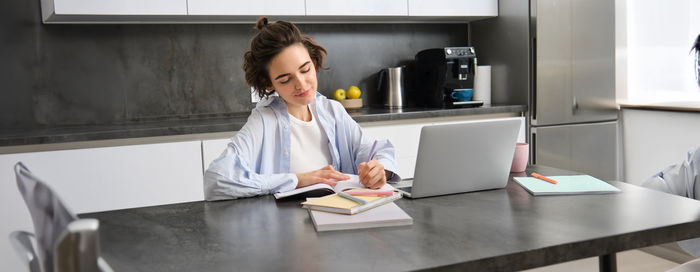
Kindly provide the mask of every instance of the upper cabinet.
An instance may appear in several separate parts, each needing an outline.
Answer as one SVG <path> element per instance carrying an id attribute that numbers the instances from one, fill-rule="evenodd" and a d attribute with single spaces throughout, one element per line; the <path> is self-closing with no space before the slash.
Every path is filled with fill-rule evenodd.
<path id="1" fill-rule="evenodd" d="M 254 23 L 259 16 L 269 16 L 271 20 L 287 20 L 299 23 L 331 23 L 335 22 L 352 23 L 381 22 L 452 22 L 461 23 L 498 16 L 498 0 L 340 0 L 260 0 L 256 1 L 234 0 L 41 0 L 43 23 Z"/>
<path id="2" fill-rule="evenodd" d="M 86 23 L 94 22 L 99 23 L 112 21 L 117 22 L 130 19 L 135 21 L 142 17 L 157 16 L 183 16 L 187 15 L 187 0 L 41 0 L 42 16 L 45 23 L 69 23 L 73 22 Z"/>
<path id="3" fill-rule="evenodd" d="M 372 0 L 356 0 L 352 1 L 344 0 L 306 0 L 306 15 L 309 16 L 408 16 L 408 5 L 406 0 L 384 0 L 380 1 Z"/>
<path id="4" fill-rule="evenodd" d="M 187 0 L 189 15 L 259 15 L 264 14 L 269 16 L 278 15 L 295 15 L 302 16 L 306 14 L 304 0 L 267 0 L 261 1 L 239 0 Z"/>
<path id="5" fill-rule="evenodd" d="M 409 16 L 464 16 L 468 14 L 468 16 L 487 17 L 494 17 L 498 15 L 498 1 L 490 0 L 408 0 L 408 12 Z"/>

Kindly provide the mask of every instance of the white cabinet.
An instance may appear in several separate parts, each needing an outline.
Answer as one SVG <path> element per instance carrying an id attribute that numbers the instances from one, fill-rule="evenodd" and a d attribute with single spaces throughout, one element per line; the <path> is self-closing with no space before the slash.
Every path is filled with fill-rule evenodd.
<path id="1" fill-rule="evenodd" d="M 203 200 L 201 156 L 201 141 L 184 142 L 95 148 L 25 153 L 0 155 L 0 180 L 7 181 L 14 180 L 13 165 L 20 160 L 35 174 L 49 184 L 63 199 L 74 212 L 81 213 Z M 17 198 L 19 194 L 15 184 L 11 182 L 1 182 L 3 199 L 8 197 Z M 26 209 L 22 203 L 13 203 L 12 206 L 18 209 Z"/>
<path id="2" fill-rule="evenodd" d="M 226 139 L 202 140 L 202 161 L 203 171 L 207 169 L 211 163 L 216 159 L 221 156 L 228 146 L 229 141 L 230 143 L 230 138 L 224 138 Z"/>
<path id="3" fill-rule="evenodd" d="M 266 15 L 313 16 L 408 16 L 408 4 L 406 0 L 386 0 L 382 1 L 366 0 L 349 1 L 345 0 L 341 1 L 335 0 L 301 0 L 285 1 L 281 0 L 269 1 L 260 1 L 254 2 L 239 0 L 188 0 L 188 7 L 189 15 L 240 15 L 257 16 Z"/>
<path id="4" fill-rule="evenodd" d="M 498 15 L 498 0 L 408 0 L 408 16 L 479 16 L 490 17 Z"/>
<path id="5" fill-rule="evenodd" d="M 273 0 L 259 1 L 237 0 L 188 0 L 188 7 L 189 15 L 277 15 L 305 15 L 305 5 L 304 0 Z"/>
<path id="6" fill-rule="evenodd" d="M 187 15 L 187 0 L 42 0 L 42 13 L 44 21 L 56 19 L 61 16 L 83 16 L 106 15 Z"/>
<path id="7" fill-rule="evenodd" d="M 363 123 L 360 123 L 365 134 L 369 137 L 376 140 L 382 140 L 387 139 L 395 146 L 395 157 L 397 164 L 397 173 L 403 178 L 412 178 L 416 161 L 421 127 L 426 125 L 430 125 L 430 122 L 419 122 L 410 124 L 383 124 L 379 125 Z"/>
<path id="8" fill-rule="evenodd" d="M 408 5 L 406 0 L 384 0 L 380 1 L 370 0 L 357 0 L 353 1 L 343 0 L 306 0 L 306 15 L 317 16 L 408 16 Z"/>
<path id="9" fill-rule="evenodd" d="M 275 0 L 255 1 L 233 0 L 41 0 L 43 23 L 241 23 L 252 24 L 260 16 L 271 16 L 273 20 L 285 20 L 300 23 L 337 23 L 394 22 L 411 23 L 448 21 L 453 22 L 464 22 L 498 16 L 498 0 L 378 0 Z"/>

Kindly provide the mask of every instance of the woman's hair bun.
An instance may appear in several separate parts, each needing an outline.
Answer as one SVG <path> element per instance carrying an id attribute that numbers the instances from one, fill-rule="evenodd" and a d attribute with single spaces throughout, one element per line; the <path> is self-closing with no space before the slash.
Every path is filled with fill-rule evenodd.
<path id="1" fill-rule="evenodd" d="M 257 20 L 255 28 L 259 30 L 261 30 L 266 26 L 268 25 L 268 18 L 264 16 L 262 16 Z"/>

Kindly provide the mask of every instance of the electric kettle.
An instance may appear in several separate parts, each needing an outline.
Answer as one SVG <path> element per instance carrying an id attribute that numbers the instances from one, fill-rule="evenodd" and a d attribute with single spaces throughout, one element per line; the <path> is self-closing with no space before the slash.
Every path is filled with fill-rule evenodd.
<path id="1" fill-rule="evenodd" d="M 385 107 L 392 108 L 402 108 L 406 106 L 406 88 L 405 80 L 406 66 L 401 66 L 397 67 L 391 67 L 383 69 L 379 72 L 378 89 L 383 96 L 383 103 Z"/>

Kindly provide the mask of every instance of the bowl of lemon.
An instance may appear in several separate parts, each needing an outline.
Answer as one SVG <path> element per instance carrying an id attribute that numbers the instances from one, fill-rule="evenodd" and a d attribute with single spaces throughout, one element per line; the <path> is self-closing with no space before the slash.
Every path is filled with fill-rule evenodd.
<path id="1" fill-rule="evenodd" d="M 355 109 L 363 107 L 362 99 L 360 98 L 361 94 L 361 90 L 356 86 L 352 86 L 348 88 L 347 92 L 343 89 L 337 89 L 334 93 L 333 98 L 338 101 L 342 104 L 344 108 L 349 109 Z"/>

